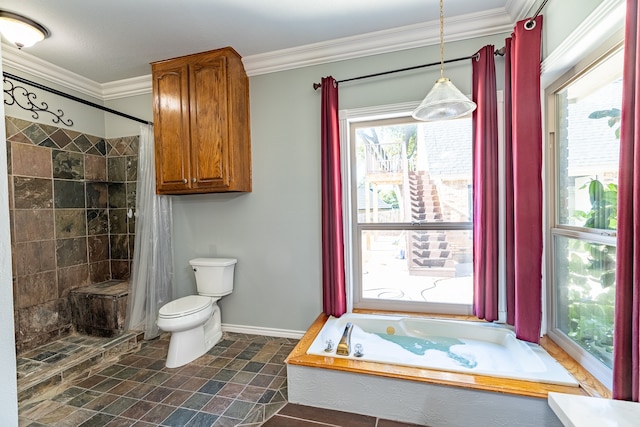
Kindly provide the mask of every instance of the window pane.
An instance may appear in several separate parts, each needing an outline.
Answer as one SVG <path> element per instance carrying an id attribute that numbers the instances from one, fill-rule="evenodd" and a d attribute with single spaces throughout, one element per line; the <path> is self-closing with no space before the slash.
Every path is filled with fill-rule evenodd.
<path id="1" fill-rule="evenodd" d="M 568 237 L 556 235 L 554 240 L 556 297 L 556 327 L 566 334 L 587 351 L 611 369 L 612 366 L 614 309 L 615 293 L 615 247 L 597 243 L 591 243 Z"/>
<path id="2" fill-rule="evenodd" d="M 621 51 L 569 85 L 556 95 L 558 128 L 557 137 L 557 207 L 559 224 L 583 227 L 615 230 L 617 226 L 616 201 L 617 197 L 620 111 L 622 90 L 621 73 Z"/>
<path id="3" fill-rule="evenodd" d="M 361 232 L 362 253 L 362 297 L 368 299 L 414 301 L 438 303 L 471 304 L 473 296 L 472 261 L 472 230 L 423 230 L 419 231 L 407 230 L 365 230 Z"/>
<path id="4" fill-rule="evenodd" d="M 357 202 L 357 219 L 359 223 L 448 222 L 467 222 L 471 221 L 472 180 L 471 145 L 471 118 L 428 123 L 413 122 L 383 126 L 361 127 L 356 130 L 355 139 Z"/>

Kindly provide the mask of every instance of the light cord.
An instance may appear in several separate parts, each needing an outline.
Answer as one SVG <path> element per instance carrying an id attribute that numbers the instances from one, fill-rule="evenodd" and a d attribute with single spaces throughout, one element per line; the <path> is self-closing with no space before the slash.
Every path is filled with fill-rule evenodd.
<path id="1" fill-rule="evenodd" d="M 444 26 L 443 1 L 443 0 L 440 0 L 440 55 L 441 63 L 440 68 L 441 78 L 444 78 L 444 34 L 443 30 Z"/>

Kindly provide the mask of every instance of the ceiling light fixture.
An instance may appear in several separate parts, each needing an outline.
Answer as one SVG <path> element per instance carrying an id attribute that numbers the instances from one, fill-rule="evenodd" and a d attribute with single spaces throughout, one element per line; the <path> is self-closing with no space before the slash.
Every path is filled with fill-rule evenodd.
<path id="1" fill-rule="evenodd" d="M 31 47 L 36 43 L 50 36 L 50 31 L 40 24 L 26 17 L 10 12 L 0 10 L 0 33 L 9 41 L 14 44 L 20 49 L 24 47 Z"/>
<path id="2" fill-rule="evenodd" d="M 472 112 L 476 109 L 476 104 L 458 90 L 453 84 L 450 79 L 444 77 L 444 35 L 443 31 L 444 27 L 443 0 L 440 1 L 440 77 L 436 82 L 434 86 L 421 103 L 413 112 L 412 115 L 415 119 L 423 121 L 434 121 L 439 120 L 452 119 L 464 116 Z"/>

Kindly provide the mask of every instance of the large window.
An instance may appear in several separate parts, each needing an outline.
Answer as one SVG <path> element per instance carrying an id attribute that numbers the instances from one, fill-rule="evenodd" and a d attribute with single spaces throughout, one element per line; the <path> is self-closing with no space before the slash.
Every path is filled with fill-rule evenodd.
<path id="1" fill-rule="evenodd" d="M 353 268 L 353 300 L 355 308 L 361 308 L 470 314 L 472 301 L 472 173 L 471 118 L 428 123 L 414 121 L 407 112 L 405 117 L 355 122 L 350 125 L 351 178 L 350 183 L 352 206 L 351 217 Z"/>
<path id="2" fill-rule="evenodd" d="M 551 330 L 554 338 L 563 342 L 574 356 L 603 382 L 609 383 L 612 365 L 615 287 L 615 259 L 616 247 L 619 134 L 621 100 L 622 50 L 617 50 L 583 72 L 567 78 L 550 94 L 555 126 L 551 131 L 555 143 L 552 155 L 554 170 L 551 206 L 555 206 L 554 214 L 550 220 L 550 239 L 551 251 L 550 262 L 553 323 Z"/>

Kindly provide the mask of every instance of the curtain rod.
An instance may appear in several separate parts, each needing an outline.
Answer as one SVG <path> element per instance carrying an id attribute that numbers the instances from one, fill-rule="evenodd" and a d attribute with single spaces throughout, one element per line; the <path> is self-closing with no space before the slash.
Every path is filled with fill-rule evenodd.
<path id="1" fill-rule="evenodd" d="M 537 17 L 545 6 L 547 4 L 548 0 L 543 0 L 541 4 L 537 10 L 534 14 L 525 24 L 527 26 L 531 24 Z"/>
<path id="2" fill-rule="evenodd" d="M 441 63 L 440 61 L 431 63 L 414 66 L 377 73 L 350 78 L 336 81 L 336 83 L 340 83 L 357 80 L 380 76 L 390 74 L 412 70 L 431 66 L 440 65 Z M 446 60 L 443 61 L 443 63 L 449 63 L 472 59 L 476 57 L 477 54 L 474 55 Z M 503 56 L 505 51 L 504 46 L 494 52 L 494 56 L 495 55 Z M 313 83 L 314 91 L 321 87 L 321 83 Z"/>
<path id="3" fill-rule="evenodd" d="M 102 106 L 75 96 L 41 84 L 3 71 L 3 77 L 27 84 L 34 87 L 54 94 L 101 110 L 107 112 L 144 124 L 153 124 L 153 122 L 141 119 L 119 111 Z"/>
<path id="4" fill-rule="evenodd" d="M 344 82 L 380 76 L 400 72 L 412 70 L 441 64 L 441 61 L 432 63 L 415 66 L 383 72 L 373 74 L 365 75 L 337 81 L 338 84 Z M 532 17 L 527 20 L 524 26 L 529 26 L 535 20 L 549 0 L 543 0 L 541 4 Z M 443 61 L 443 63 L 457 62 L 458 61 L 467 60 L 475 57 L 475 55 L 452 59 Z M 505 48 L 503 47 L 495 51 L 495 55 L 503 56 L 505 52 Z M 321 87 L 321 83 L 313 83 L 314 91 Z"/>

